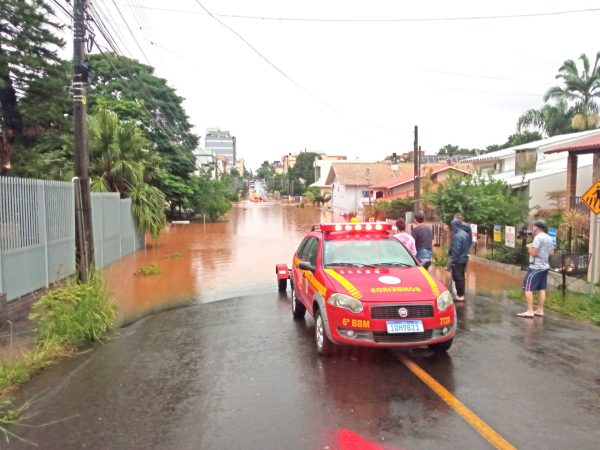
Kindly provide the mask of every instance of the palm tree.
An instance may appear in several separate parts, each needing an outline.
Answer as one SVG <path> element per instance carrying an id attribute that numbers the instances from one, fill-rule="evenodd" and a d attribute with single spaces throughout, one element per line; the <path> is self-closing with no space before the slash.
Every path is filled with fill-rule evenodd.
<path id="1" fill-rule="evenodd" d="M 547 91 L 544 97 L 544 102 L 551 99 L 562 100 L 572 103 L 577 113 L 573 118 L 571 124 L 572 128 L 583 130 L 596 128 L 599 121 L 598 114 L 599 109 L 595 99 L 600 98 L 600 69 L 599 65 L 600 56 L 600 52 L 597 52 L 593 67 L 590 66 L 590 62 L 587 55 L 583 54 L 578 58 L 582 61 L 583 70 L 579 73 L 576 63 L 572 60 L 566 60 L 560 68 L 556 78 L 564 81 L 564 87 L 558 86 L 554 86 Z"/>
<path id="2" fill-rule="evenodd" d="M 157 188 L 147 183 L 151 179 L 152 171 L 158 166 L 160 159 L 156 154 L 149 150 L 149 143 L 140 132 L 136 124 L 132 122 L 120 122 L 117 115 L 113 112 L 106 110 L 101 110 L 95 115 L 90 117 L 88 126 L 90 139 L 90 176 L 92 180 L 92 190 L 99 191 L 119 192 L 122 198 L 132 198 L 132 211 L 137 223 L 140 233 L 151 232 L 156 243 L 160 232 L 166 223 L 165 212 L 165 195 Z"/>
<path id="3" fill-rule="evenodd" d="M 531 109 L 522 114 L 519 118 L 517 124 L 517 129 L 520 134 L 525 130 L 530 128 L 539 130 L 547 136 L 552 136 L 562 134 L 566 134 L 574 131 L 571 125 L 572 120 L 576 112 L 573 108 L 569 108 L 567 101 L 564 99 L 558 99 L 555 104 L 547 103 L 539 109 Z"/>

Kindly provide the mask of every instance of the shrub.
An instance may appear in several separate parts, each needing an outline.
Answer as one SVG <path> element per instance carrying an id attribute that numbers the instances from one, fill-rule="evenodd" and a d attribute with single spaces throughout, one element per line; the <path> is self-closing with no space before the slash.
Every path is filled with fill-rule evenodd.
<path id="1" fill-rule="evenodd" d="M 95 274 L 88 282 L 78 284 L 71 280 L 62 288 L 52 290 L 32 306 L 29 318 L 36 324 L 38 332 L 38 343 L 57 342 L 64 345 L 77 346 L 86 342 L 101 341 L 116 326 L 116 306 L 110 302 L 106 285 L 99 275 Z"/>
<path id="2" fill-rule="evenodd" d="M 141 267 L 135 272 L 135 275 L 142 276 L 151 276 L 158 275 L 161 273 L 156 261 L 151 262 L 151 263 Z"/>

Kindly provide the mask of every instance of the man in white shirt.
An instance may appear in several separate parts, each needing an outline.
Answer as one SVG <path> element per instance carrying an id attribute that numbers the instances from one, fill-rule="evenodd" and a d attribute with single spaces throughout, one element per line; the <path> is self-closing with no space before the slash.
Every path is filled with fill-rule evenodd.
<path id="1" fill-rule="evenodd" d="M 528 310 L 517 315 L 520 317 L 533 319 L 536 315 L 543 317 L 549 267 L 549 257 L 554 253 L 553 242 L 551 237 L 546 233 L 547 229 L 546 223 L 541 220 L 536 220 L 533 225 L 533 230 L 534 238 L 532 243 L 527 246 L 529 250 L 530 260 L 530 264 L 522 286 L 527 304 Z M 534 312 L 533 305 L 533 292 L 539 291 L 539 303 L 538 307 Z"/>

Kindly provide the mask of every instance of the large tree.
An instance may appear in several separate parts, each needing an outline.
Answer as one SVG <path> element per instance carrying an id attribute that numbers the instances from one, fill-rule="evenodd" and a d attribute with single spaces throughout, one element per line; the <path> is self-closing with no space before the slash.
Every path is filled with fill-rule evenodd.
<path id="1" fill-rule="evenodd" d="M 149 143 L 140 132 L 136 124 L 131 121 L 121 122 L 115 113 L 107 110 L 101 110 L 89 118 L 90 164 L 90 174 L 93 190 L 119 192 L 122 198 L 128 197 L 132 198 L 132 211 L 141 233 L 151 232 L 156 242 L 165 222 L 165 196 L 159 189 L 149 184 L 153 169 L 160 164 L 161 158 L 149 147 Z"/>
<path id="2" fill-rule="evenodd" d="M 55 33 L 61 27 L 50 20 L 51 8 L 42 0 L 1 0 L 0 5 L 0 171 L 5 172 L 10 168 L 10 155 L 14 141 L 23 134 L 23 117 L 18 108 L 18 100 L 29 88 L 31 84 L 47 75 L 49 70 L 59 61 L 57 50 L 65 44 Z"/>
<path id="3" fill-rule="evenodd" d="M 441 185 L 431 196 L 440 217 L 445 223 L 450 223 L 455 213 L 459 212 L 463 213 L 468 221 L 489 229 L 495 224 L 515 224 L 520 222 L 526 217 L 528 210 L 528 198 L 522 193 L 513 191 L 504 181 L 473 175 L 466 179 L 460 176 L 450 175 L 447 183 Z"/>
<path id="4" fill-rule="evenodd" d="M 575 131 L 571 125 L 572 120 L 576 113 L 574 109 L 570 107 L 565 99 L 559 99 L 553 104 L 547 103 L 539 109 L 532 109 L 528 110 L 519 117 L 517 124 L 517 130 L 522 133 L 528 129 L 540 130 L 545 136 L 551 136 L 570 133 Z"/>
<path id="5" fill-rule="evenodd" d="M 598 124 L 598 112 L 599 110 L 597 101 L 600 97 L 600 69 L 599 65 L 600 55 L 598 51 L 592 67 L 586 54 L 582 54 L 579 58 L 582 64 L 582 68 L 581 72 L 578 71 L 577 64 L 572 60 L 566 60 L 560 68 L 556 78 L 562 80 L 563 85 L 551 87 L 546 93 L 544 97 L 544 101 L 552 100 L 565 101 L 572 105 L 575 109 L 577 113 L 572 119 L 571 126 L 576 129 L 583 130 L 596 128 Z"/>
<path id="6" fill-rule="evenodd" d="M 157 173 L 155 184 L 163 191 L 172 207 L 182 205 L 181 188 L 196 169 L 194 151 L 198 144 L 199 138 L 191 131 L 192 127 L 183 107 L 183 98 L 177 95 L 176 91 L 168 85 L 166 80 L 156 76 L 153 68 L 126 57 L 110 54 L 90 55 L 90 65 L 95 74 L 89 86 L 89 106 L 91 114 L 102 108 L 116 111 L 121 120 L 133 120 L 142 127 L 147 138 L 152 144 L 154 149 L 163 157 L 163 170 Z"/>

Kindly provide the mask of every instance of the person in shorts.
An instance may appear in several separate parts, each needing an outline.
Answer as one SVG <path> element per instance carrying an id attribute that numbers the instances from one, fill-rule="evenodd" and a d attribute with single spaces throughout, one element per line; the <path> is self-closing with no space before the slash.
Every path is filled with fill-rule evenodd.
<path id="1" fill-rule="evenodd" d="M 527 245 L 530 257 L 530 265 L 523 281 L 522 287 L 527 303 L 527 311 L 518 314 L 519 317 L 528 318 L 532 319 L 536 316 L 544 316 L 544 304 L 546 295 L 547 281 L 549 269 L 549 257 L 553 254 L 554 250 L 553 241 L 547 233 L 547 226 L 545 222 L 541 220 L 536 220 L 533 225 L 533 242 Z M 539 292 L 539 303 L 537 309 L 533 309 L 534 292 Z"/>

